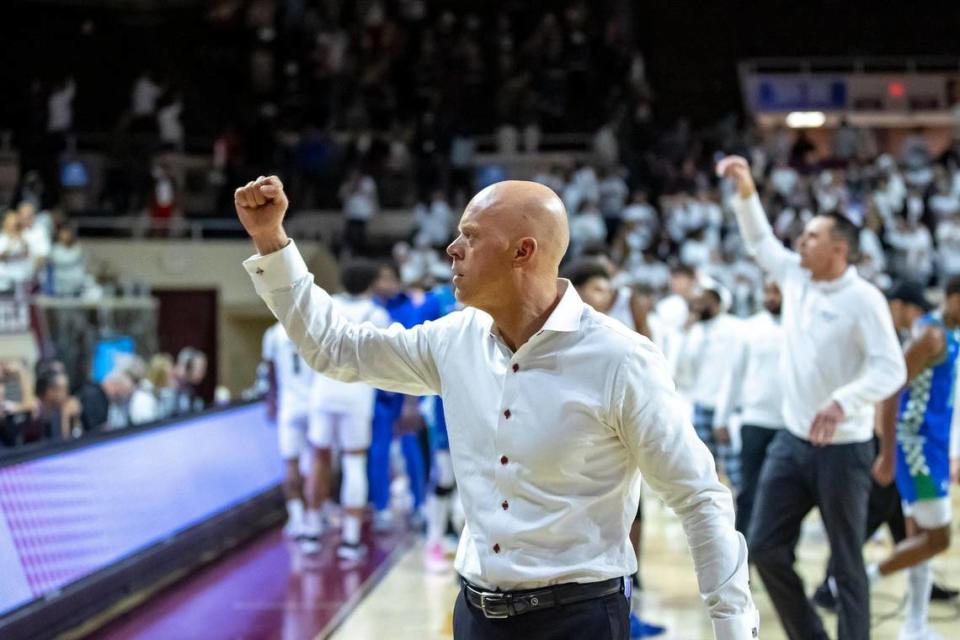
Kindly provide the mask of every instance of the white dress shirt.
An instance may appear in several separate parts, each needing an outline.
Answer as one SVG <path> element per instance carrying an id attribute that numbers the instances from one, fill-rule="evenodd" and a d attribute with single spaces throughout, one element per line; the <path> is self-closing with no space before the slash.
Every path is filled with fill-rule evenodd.
<path id="1" fill-rule="evenodd" d="M 565 294 L 540 331 L 513 353 L 499 337 L 488 314 L 469 308 L 407 330 L 395 324 L 385 329 L 350 323 L 337 314 L 328 294 L 316 286 L 293 242 L 282 250 L 244 262 L 258 292 L 285 327 L 308 363 L 322 373 L 343 381 L 359 381 L 391 391 L 415 395 L 441 394 L 445 404 L 453 464 L 467 518 L 454 566 L 464 578 L 487 589 L 518 590 L 572 582 L 588 583 L 632 574 L 638 566 L 627 535 L 638 502 L 640 472 L 682 520 L 696 568 L 701 593 L 712 618 L 717 639 L 755 638 L 758 620 L 748 586 L 747 553 L 744 539 L 734 529 L 731 492 L 718 481 L 712 458 L 687 420 L 662 356 L 648 340 L 585 305 L 568 281 L 560 281 Z"/>
<path id="2" fill-rule="evenodd" d="M 739 340 L 730 346 L 727 351 L 733 361 L 722 384 L 714 420 L 715 426 L 728 426 L 733 412 L 739 408 L 742 424 L 772 428 L 783 427 L 782 406 L 782 379 L 778 374 L 784 342 L 784 335 L 780 319 L 764 310 L 742 322 Z"/>
<path id="3" fill-rule="evenodd" d="M 785 336 L 785 352 L 779 369 L 783 384 L 785 427 L 798 438 L 807 439 L 814 416 L 832 400 L 838 402 L 846 416 L 837 429 L 832 443 L 839 444 L 870 441 L 873 435 L 874 405 L 900 389 L 906 380 L 906 367 L 887 303 L 880 291 L 857 274 L 853 265 L 840 277 L 831 281 L 813 281 L 808 270 L 801 268 L 798 254 L 788 250 L 774 237 L 758 197 L 754 194 L 750 199 L 733 198 L 734 205 L 743 238 L 762 268 L 778 282 L 783 296 L 782 320 Z"/>

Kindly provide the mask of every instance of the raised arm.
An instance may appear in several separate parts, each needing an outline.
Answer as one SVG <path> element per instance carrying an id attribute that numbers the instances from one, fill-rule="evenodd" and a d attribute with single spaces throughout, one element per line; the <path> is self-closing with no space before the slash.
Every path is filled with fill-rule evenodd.
<path id="1" fill-rule="evenodd" d="M 336 314 L 330 296 L 316 285 L 295 245 L 285 234 L 282 223 L 288 204 L 279 178 L 260 178 L 235 191 L 235 203 L 238 216 L 260 253 L 244 262 L 258 293 L 287 331 L 305 362 L 324 375 L 347 382 L 359 381 L 382 389 L 420 395 L 440 393 L 440 380 L 429 341 L 431 322 L 407 331 L 397 324 L 385 329 L 376 327 L 373 323 L 353 324 Z"/>
<path id="2" fill-rule="evenodd" d="M 695 566 L 701 595 L 709 611 L 717 640 L 735 640 L 758 637 L 758 616 L 750 593 L 746 541 L 734 528 L 734 508 L 731 493 L 718 479 L 713 458 L 692 427 L 683 404 L 668 373 L 665 359 L 652 347 L 637 347 L 637 351 L 627 356 L 616 375 L 613 403 L 619 409 L 615 421 L 622 437 L 648 484 L 681 519 Z"/>
<path id="3" fill-rule="evenodd" d="M 799 265 L 799 256 L 785 248 L 775 236 L 760 202 L 748 163 L 744 158 L 737 156 L 728 156 L 717 164 L 717 175 L 733 180 L 737 186 L 737 193 L 733 199 L 732 206 L 737 218 L 738 226 L 745 243 L 759 265 L 781 286 L 789 270 Z"/>

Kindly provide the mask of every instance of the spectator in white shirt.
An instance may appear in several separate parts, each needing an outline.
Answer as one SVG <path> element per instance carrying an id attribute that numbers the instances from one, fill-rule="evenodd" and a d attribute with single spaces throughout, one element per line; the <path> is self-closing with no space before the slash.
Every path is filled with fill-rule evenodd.
<path id="1" fill-rule="evenodd" d="M 156 113 L 157 125 L 162 147 L 167 150 L 182 151 L 184 147 L 184 131 L 181 119 L 183 104 L 179 96 L 170 94 L 164 97 Z"/>
<path id="2" fill-rule="evenodd" d="M 731 300 L 730 292 L 713 279 L 704 277 L 698 283 L 699 291 L 690 305 L 690 316 L 681 335 L 674 367 L 674 376 L 681 391 L 690 401 L 693 407 L 693 423 L 698 435 L 707 447 L 736 490 L 740 489 L 740 464 L 738 452 L 734 448 L 725 421 L 719 422 L 715 419 L 717 406 L 720 399 L 721 383 L 726 379 L 731 363 L 729 348 L 740 336 L 740 321 L 727 313 Z"/>
<path id="3" fill-rule="evenodd" d="M 48 99 L 48 120 L 47 129 L 48 133 L 58 136 L 64 136 L 72 131 L 73 119 L 73 102 L 76 92 L 76 81 L 71 77 L 58 83 L 52 90 Z"/>
<path id="4" fill-rule="evenodd" d="M 709 453 L 690 428 L 662 357 L 647 340 L 584 305 L 569 282 L 556 278 L 568 241 L 565 211 L 555 193 L 535 183 L 513 181 L 494 184 L 473 197 L 460 222 L 460 235 L 450 246 L 457 299 L 469 308 L 410 330 L 349 324 L 334 313 L 329 295 L 317 286 L 281 226 L 287 203 L 278 179 L 264 178 L 236 191 L 237 213 L 260 252 L 244 264 L 259 292 L 312 366 L 326 375 L 406 393 L 442 394 L 466 520 L 455 564 L 464 582 L 453 616 L 454 636 L 467 639 L 506 635 L 524 638 L 627 635 L 629 610 L 623 580 L 637 568 L 627 536 L 628 514 L 637 507 L 640 472 L 682 519 L 717 639 L 749 638 L 758 634 L 758 618 L 749 592 L 746 550 L 741 536 L 734 531 L 731 494 L 718 481 Z M 582 609 L 554 608 L 557 603 L 603 598 L 586 616 Z M 525 617 L 526 612 L 550 610 L 546 622 Z"/>
<path id="5" fill-rule="evenodd" d="M 154 126 L 154 118 L 156 113 L 157 103 L 163 92 L 162 88 L 155 82 L 150 72 L 146 71 L 138 77 L 134 84 L 131 96 L 131 111 L 134 121 L 134 128 L 138 130 L 143 129 L 151 130 Z"/>
<path id="6" fill-rule="evenodd" d="M 641 259 L 637 261 L 629 260 L 627 268 L 630 278 L 634 283 L 646 285 L 658 293 L 666 290 L 670 283 L 671 275 L 669 267 L 659 259 L 655 251 L 648 249 L 639 254 Z"/>
<path id="7" fill-rule="evenodd" d="M 895 228 L 887 229 L 886 240 L 894 251 L 894 258 L 893 271 L 901 278 L 926 284 L 932 275 L 934 264 L 934 248 L 932 239 L 929 229 L 911 217 L 897 217 Z"/>
<path id="8" fill-rule="evenodd" d="M 338 192 L 343 205 L 343 212 L 345 220 L 344 243 L 353 255 L 362 254 L 366 246 L 366 236 L 367 224 L 379 212 L 379 203 L 376 183 L 373 178 L 363 173 L 359 170 L 353 170 Z"/>
<path id="9" fill-rule="evenodd" d="M 603 243 L 606 238 L 607 228 L 597 205 L 594 201 L 587 200 L 582 203 L 579 211 L 570 222 L 570 252 L 573 257 L 579 256 L 588 247 Z"/>
<path id="10" fill-rule="evenodd" d="M 939 223 L 936 229 L 937 249 L 941 281 L 945 282 L 956 276 L 960 275 L 960 211 L 946 218 Z"/>
<path id="11" fill-rule="evenodd" d="M 32 283 L 35 273 L 36 260 L 31 251 L 31 246 L 24 237 L 21 229 L 19 216 L 16 212 L 10 211 L 4 216 L 2 231 L 0 235 L 0 291 L 9 292 L 27 287 Z"/>
<path id="12" fill-rule="evenodd" d="M 87 280 L 86 262 L 83 250 L 76 238 L 73 229 L 68 226 L 61 226 L 57 232 L 57 240 L 51 248 L 49 260 L 52 269 L 53 291 L 55 296 L 72 297 L 79 295 L 83 290 Z"/>
<path id="13" fill-rule="evenodd" d="M 763 468 L 748 537 L 754 561 L 789 637 L 821 640 L 828 637 L 792 564 L 803 518 L 818 506 L 830 541 L 839 595 L 838 636 L 850 640 L 868 640 L 870 633 L 870 604 L 868 583 L 862 554 L 874 456 L 873 442 L 874 406 L 900 388 L 906 379 L 906 368 L 884 295 L 860 277 L 849 261 L 858 251 L 858 230 L 849 220 L 836 213 L 814 217 L 799 242 L 799 256 L 783 247 L 773 234 L 759 200 L 746 160 L 735 156 L 722 160 L 717 173 L 736 180 L 738 192 L 734 205 L 742 236 L 759 263 L 782 290 L 785 345 L 780 370 L 784 400 L 783 415 L 786 429 L 777 433 Z"/>
<path id="14" fill-rule="evenodd" d="M 601 178 L 598 186 L 600 211 L 607 226 L 607 238 L 613 238 L 619 229 L 623 215 L 626 202 L 629 193 L 629 189 L 618 169 L 606 169 L 601 172 Z"/>
<path id="15" fill-rule="evenodd" d="M 46 226 L 38 224 L 36 213 L 36 207 L 30 202 L 21 202 L 17 210 L 18 222 L 24 240 L 29 244 L 31 254 L 36 262 L 36 267 L 40 267 L 47 258 L 51 249 L 51 241 L 50 232 Z"/>
<path id="16" fill-rule="evenodd" d="M 427 204 L 420 203 L 415 207 L 414 216 L 416 227 L 415 242 L 416 246 L 429 246 L 437 248 L 442 248 L 449 242 L 453 223 L 453 213 L 442 190 L 437 190 L 433 193 L 431 201 Z"/>
<path id="17" fill-rule="evenodd" d="M 550 167 L 545 166 L 540 169 L 533 178 L 533 181 L 545 185 L 559 195 L 563 193 L 566 183 L 562 167 L 555 165 Z"/>
<path id="18" fill-rule="evenodd" d="M 733 413 L 739 412 L 741 450 L 740 455 L 742 483 L 737 498 L 737 530 L 747 535 L 760 474 L 769 447 L 778 430 L 783 427 L 781 381 L 776 374 L 783 349 L 784 338 L 780 318 L 782 297 L 778 285 L 770 280 L 764 287 L 763 310 L 742 323 L 739 339 L 731 344 L 727 353 L 733 362 L 722 384 L 715 419 L 716 429 L 730 431 Z"/>

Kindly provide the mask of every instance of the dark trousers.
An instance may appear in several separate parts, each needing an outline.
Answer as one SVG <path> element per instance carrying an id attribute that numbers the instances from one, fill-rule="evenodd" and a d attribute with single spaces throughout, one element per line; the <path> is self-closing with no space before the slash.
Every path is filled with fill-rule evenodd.
<path id="1" fill-rule="evenodd" d="M 869 640 L 870 610 L 869 589 L 862 553 L 871 480 L 870 473 L 874 450 L 871 442 L 816 447 L 786 431 L 779 431 L 771 444 L 762 470 L 748 537 L 750 555 L 764 583 L 788 637 L 792 640 L 806 640 L 826 638 L 822 622 L 805 595 L 803 582 L 794 569 L 795 551 L 804 517 L 815 507 L 819 508 L 830 544 L 838 590 L 838 640 Z"/>
<path id="2" fill-rule="evenodd" d="M 489 619 L 478 609 L 467 603 L 462 588 L 455 605 L 453 619 L 453 640 L 576 640 L 584 638 L 591 640 L 626 640 L 630 639 L 629 624 L 629 603 L 624 593 L 614 593 L 604 597 L 529 613 L 505 619 Z"/>
<path id="3" fill-rule="evenodd" d="M 869 498 L 867 516 L 867 526 L 865 540 L 869 540 L 882 525 L 886 524 L 895 544 L 903 541 L 906 537 L 905 522 L 902 510 L 901 498 L 895 482 L 885 487 L 871 480 L 871 488 Z M 833 561 L 832 556 L 828 564 L 826 579 L 833 575 Z M 879 439 L 874 437 L 874 451 L 879 453 Z"/>
<path id="4" fill-rule="evenodd" d="M 735 528 L 745 536 L 748 532 L 753 510 L 758 481 L 768 449 L 779 429 L 744 424 L 741 429 L 741 449 L 740 453 L 741 467 L 741 489 L 736 499 L 737 510 Z"/>

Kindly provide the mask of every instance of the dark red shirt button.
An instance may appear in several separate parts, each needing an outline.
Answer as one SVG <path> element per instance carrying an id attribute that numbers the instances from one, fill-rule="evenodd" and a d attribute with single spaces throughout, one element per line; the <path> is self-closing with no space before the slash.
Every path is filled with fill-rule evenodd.
<path id="1" fill-rule="evenodd" d="M 508 501 L 506 500 L 504 500 L 501 505 L 503 509 L 503 510 L 507 510 L 509 507 Z"/>
<path id="2" fill-rule="evenodd" d="M 500 459 L 500 463 L 505 466 L 508 462 L 508 460 L 507 456 L 503 455 Z"/>
<path id="3" fill-rule="evenodd" d="M 504 415 L 506 419 L 509 419 L 510 418 L 512 414 L 510 410 L 508 409 L 507 408 L 504 412 Z"/>
<path id="4" fill-rule="evenodd" d="M 519 371 L 519 365 L 515 363 L 514 365 L 513 363 L 512 370 L 515 372 Z"/>
<path id="5" fill-rule="evenodd" d="M 493 548 L 494 553 L 499 553 L 500 551 L 500 545 L 498 544 L 494 544 L 492 550 Z"/>

